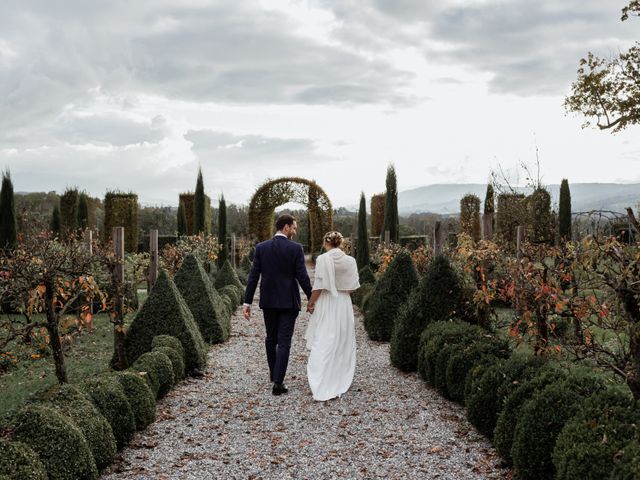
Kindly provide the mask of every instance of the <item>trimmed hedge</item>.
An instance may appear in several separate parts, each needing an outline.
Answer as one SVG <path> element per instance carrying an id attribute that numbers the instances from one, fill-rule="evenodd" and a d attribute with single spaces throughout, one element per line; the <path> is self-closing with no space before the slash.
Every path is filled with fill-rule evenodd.
<path id="1" fill-rule="evenodd" d="M 536 480 L 542 478 L 553 478 L 555 473 L 552 457 L 557 437 L 567 422 L 580 411 L 585 399 L 594 394 L 605 389 L 604 379 L 591 373 L 577 371 L 570 373 L 566 379 L 548 386 L 543 390 L 537 393 L 523 405 L 515 431 L 511 453 L 518 477 L 523 480 Z"/>
<path id="2" fill-rule="evenodd" d="M 238 306 L 242 304 L 242 292 L 237 286 L 233 285 L 227 285 L 219 289 L 221 294 L 225 294 L 232 300 L 234 308 L 233 311 Z"/>
<path id="3" fill-rule="evenodd" d="M 140 373 L 131 371 L 120 371 L 113 375 L 122 387 L 129 403 L 134 417 L 136 430 L 143 430 L 152 423 L 154 422 L 156 414 L 155 410 L 156 404 L 154 394 L 144 378 Z"/>
<path id="4" fill-rule="evenodd" d="M 436 357 L 435 366 L 434 386 L 446 399 L 451 399 L 447 388 L 446 375 L 447 365 L 451 356 L 459 350 L 463 346 L 456 344 L 446 344 L 438 353 Z"/>
<path id="5" fill-rule="evenodd" d="M 234 301 L 227 294 L 221 293 L 220 296 L 222 300 L 225 307 L 227 316 L 231 317 L 231 315 L 235 310 Z"/>
<path id="6" fill-rule="evenodd" d="M 201 264 L 193 254 L 189 254 L 184 260 L 182 265 L 174 277 L 174 282 L 194 317 L 204 340 L 210 343 L 218 343 L 226 341 L 229 335 L 229 323 L 222 300 L 218 296 L 214 296 L 214 290 Z"/>
<path id="7" fill-rule="evenodd" d="M 404 371 L 415 371 L 417 367 L 420 336 L 426 325 L 439 321 L 448 320 L 454 317 L 459 306 L 462 290 L 460 279 L 445 256 L 439 254 L 430 264 L 425 274 L 420 280 L 417 287 L 411 292 L 406 303 L 400 310 L 395 320 L 391 339 L 390 354 L 391 364 Z M 445 381 L 441 386 L 446 390 Z"/>
<path id="8" fill-rule="evenodd" d="M 152 352 L 159 352 L 164 354 L 170 359 L 173 370 L 174 378 L 174 384 L 176 384 L 180 379 L 184 378 L 184 362 L 183 358 L 177 351 L 170 347 L 163 346 L 159 346 L 153 348 Z"/>
<path id="9" fill-rule="evenodd" d="M 358 271 L 360 285 L 369 284 L 375 284 L 376 280 L 375 276 L 370 266 L 366 265 Z"/>
<path id="10" fill-rule="evenodd" d="M 556 468 L 556 480 L 594 480 L 605 479 L 613 469 L 614 461 L 618 454 L 638 433 L 640 414 L 635 408 L 634 402 L 629 390 L 620 388 L 610 388 L 593 396 L 586 401 L 583 409 L 565 425 L 557 439 L 553 454 L 553 463 Z"/>
<path id="11" fill-rule="evenodd" d="M 521 381 L 514 390 L 506 399 L 502 410 L 498 417 L 494 431 L 493 444 L 506 463 L 511 464 L 512 462 L 511 451 L 516 427 L 523 405 L 533 396 L 535 392 L 540 391 L 550 384 L 564 380 L 567 375 L 565 371 L 556 367 L 551 364 L 548 364 L 536 370 L 533 367 L 529 372 L 531 376 L 528 380 Z"/>
<path id="12" fill-rule="evenodd" d="M 82 386 L 83 390 L 90 396 L 94 404 L 110 424 L 116 441 L 117 448 L 120 449 L 127 445 L 132 439 L 136 428 L 134 414 L 121 385 L 113 376 L 103 375 L 102 376 L 90 378 L 83 381 Z"/>
<path id="13" fill-rule="evenodd" d="M 226 260 L 222 267 L 219 270 L 216 275 L 215 288 L 219 290 L 228 285 L 233 285 L 237 287 L 240 291 L 243 297 L 244 287 L 239 279 L 237 274 L 233 268 L 229 260 Z"/>
<path id="14" fill-rule="evenodd" d="M 370 295 L 364 317 L 364 326 L 370 339 L 372 340 L 389 342 L 395 321 L 399 309 L 409 296 L 412 290 L 418 283 L 418 277 L 410 255 L 404 251 L 400 251 L 393 259 L 385 271 L 379 279 Z"/>
<path id="15" fill-rule="evenodd" d="M 153 338 L 151 343 L 152 349 L 157 347 L 164 346 L 171 348 L 177 351 L 183 359 L 185 354 L 184 349 L 180 340 L 173 336 L 169 335 L 158 335 Z"/>
<path id="16" fill-rule="evenodd" d="M 125 336 L 125 346 L 130 366 L 142 354 L 150 351 L 153 338 L 159 335 L 170 335 L 178 338 L 184 349 L 185 368 L 188 373 L 202 371 L 206 368 L 207 348 L 203 338 L 192 314 L 174 283 L 164 270 L 162 270 L 145 303 L 136 315 Z"/>
<path id="17" fill-rule="evenodd" d="M 19 442 L 11 442 L 0 439 L 0 478 L 6 478 L 12 480 L 20 480 L 24 479 L 35 480 L 47 480 L 48 478 L 45 468 L 38 456 L 32 449 L 23 443 Z"/>
<path id="18" fill-rule="evenodd" d="M 28 404 L 20 409 L 13 417 L 11 421 L 14 440 L 23 443 L 32 449 L 38 456 L 51 480 L 93 480 L 98 478 L 98 471 L 86 440 L 80 429 L 74 425 L 71 420 L 52 407 L 41 404 Z"/>
<path id="19" fill-rule="evenodd" d="M 498 417 L 504 405 L 504 401 L 522 380 L 530 377 L 531 367 L 538 368 L 544 360 L 524 354 L 514 354 L 510 358 L 498 361 L 484 371 L 481 376 L 472 381 L 469 391 L 465 393 L 465 403 L 469 421 L 477 428 L 479 432 L 492 439 Z"/>
<path id="20" fill-rule="evenodd" d="M 611 480 L 637 480 L 640 476 L 640 440 L 634 440 L 626 445 L 620 452 L 613 469 L 609 478 Z"/>
<path id="21" fill-rule="evenodd" d="M 130 370 L 147 374 L 143 376 L 157 399 L 161 398 L 169 392 L 175 383 L 173 368 L 171 361 L 167 355 L 158 351 L 146 352 L 138 358 L 130 368 Z"/>
<path id="22" fill-rule="evenodd" d="M 369 295 L 374 288 L 375 284 L 373 283 L 366 283 L 360 285 L 360 287 L 351 293 L 352 303 L 364 310 L 364 302 L 365 298 Z"/>
<path id="23" fill-rule="evenodd" d="M 424 380 L 431 385 L 435 387 L 436 363 L 438 354 L 445 345 L 450 344 L 458 344 L 471 341 L 482 334 L 482 330 L 480 327 L 456 320 L 457 321 L 444 321 L 434 322 L 430 324 L 425 328 L 420 337 L 418 355 L 418 370 Z"/>
<path id="24" fill-rule="evenodd" d="M 57 385 L 47 390 L 45 395 L 55 408 L 70 419 L 83 433 L 99 471 L 112 463 L 116 454 L 116 441 L 111 426 L 85 393 L 75 386 L 67 384 L 61 386 Z"/>
<path id="25" fill-rule="evenodd" d="M 486 333 L 481 337 L 470 343 L 461 344 L 457 350 L 450 356 L 446 368 L 446 388 L 450 399 L 462 403 L 465 401 L 465 384 L 466 378 L 469 372 L 475 365 L 483 363 L 495 363 L 498 358 L 508 358 L 510 351 L 508 342 Z"/>

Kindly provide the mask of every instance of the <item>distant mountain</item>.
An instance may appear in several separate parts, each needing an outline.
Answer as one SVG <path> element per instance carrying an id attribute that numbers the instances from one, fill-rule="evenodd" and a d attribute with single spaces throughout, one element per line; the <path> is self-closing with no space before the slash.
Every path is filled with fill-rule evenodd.
<path id="1" fill-rule="evenodd" d="M 483 203 L 486 190 L 486 184 L 435 184 L 404 191 L 398 193 L 398 208 L 401 215 L 428 212 L 442 214 L 458 214 L 460 208 L 459 204 L 460 200 L 464 195 L 469 193 L 477 195 Z M 593 210 L 609 210 L 623 213 L 626 206 L 636 207 L 640 202 L 640 184 L 596 183 L 576 183 L 570 185 L 573 212 L 579 212 Z M 546 186 L 551 193 L 553 207 L 557 209 L 560 185 L 556 184 Z M 530 189 L 522 188 L 522 192 L 529 193 Z"/>

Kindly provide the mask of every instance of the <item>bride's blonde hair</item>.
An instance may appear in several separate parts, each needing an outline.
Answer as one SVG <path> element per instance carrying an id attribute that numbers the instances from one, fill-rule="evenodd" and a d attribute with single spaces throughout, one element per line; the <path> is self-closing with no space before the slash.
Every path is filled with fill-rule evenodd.
<path id="1" fill-rule="evenodd" d="M 332 247 L 336 248 L 340 246 L 343 242 L 343 236 L 340 232 L 336 231 L 332 231 L 326 233 L 323 238 L 324 238 L 324 242 L 329 243 Z"/>

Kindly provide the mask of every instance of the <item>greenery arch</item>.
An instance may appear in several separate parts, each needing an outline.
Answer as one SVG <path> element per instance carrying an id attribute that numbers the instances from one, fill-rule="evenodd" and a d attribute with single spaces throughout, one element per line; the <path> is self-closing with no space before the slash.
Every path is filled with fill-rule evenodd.
<path id="1" fill-rule="evenodd" d="M 307 207 L 309 219 L 310 243 L 309 247 L 311 252 L 319 252 L 322 246 L 322 236 L 333 228 L 332 206 L 328 196 L 320 186 L 313 181 L 297 177 L 284 177 L 273 180 L 269 180 L 257 189 L 251 200 L 249 210 L 249 230 L 251 235 L 259 241 L 266 240 L 274 234 L 274 213 L 277 206 L 290 202 L 301 203 Z"/>

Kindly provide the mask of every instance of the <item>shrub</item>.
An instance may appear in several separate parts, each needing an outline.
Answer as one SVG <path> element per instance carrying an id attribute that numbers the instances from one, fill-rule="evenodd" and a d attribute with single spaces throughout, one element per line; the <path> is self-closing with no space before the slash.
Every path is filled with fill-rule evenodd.
<path id="1" fill-rule="evenodd" d="M 169 359 L 171 363 L 173 369 L 174 379 L 174 383 L 177 383 L 180 379 L 184 378 L 184 360 L 177 351 L 170 347 L 163 346 L 159 346 L 153 348 L 152 352 L 160 352 L 166 355 Z"/>
<path id="2" fill-rule="evenodd" d="M 33 480 L 48 480 L 47 474 L 44 466 L 35 452 L 26 445 L 20 442 L 11 442 L 4 440 L 0 440 L 0 478 L 4 478 L 16 480 L 26 479 Z"/>
<path id="3" fill-rule="evenodd" d="M 485 370 L 483 374 L 472 381 L 469 392 L 465 392 L 465 404 L 467 408 L 469 421 L 483 434 L 492 439 L 498 417 L 504 405 L 504 400 L 515 388 L 518 382 L 528 375 L 529 367 L 537 367 L 543 360 L 539 358 L 521 354 L 514 354 L 510 358 L 498 361 Z"/>
<path id="4" fill-rule="evenodd" d="M 219 290 L 228 285 L 234 285 L 240 290 L 241 294 L 244 292 L 244 288 L 230 262 L 226 260 L 216 275 L 216 279 L 215 288 Z"/>
<path id="5" fill-rule="evenodd" d="M 52 407 L 39 404 L 30 404 L 21 408 L 10 421 L 13 429 L 13 438 L 31 448 L 38 456 L 51 480 L 69 480 L 76 479 L 83 480 L 98 479 L 98 472 L 87 442 L 82 433 L 70 420 Z"/>
<path id="6" fill-rule="evenodd" d="M 359 288 L 351 293 L 352 302 L 363 310 L 364 299 L 370 294 L 374 287 L 374 283 L 364 283 L 366 284 L 361 284 Z"/>
<path id="7" fill-rule="evenodd" d="M 446 256 L 438 255 L 431 263 L 418 285 L 411 293 L 405 305 L 400 310 L 395 322 L 391 339 L 390 355 L 391 363 L 398 368 L 405 371 L 416 371 L 418 362 L 418 348 L 420 336 L 426 325 L 434 322 L 451 319 L 456 314 L 461 294 L 461 282 Z"/>
<path id="8" fill-rule="evenodd" d="M 242 302 L 242 294 L 241 290 L 234 285 L 226 285 L 220 289 L 220 293 L 225 294 L 231 299 L 234 307 L 233 312 L 235 309 L 235 307 L 239 306 Z"/>
<path id="9" fill-rule="evenodd" d="M 132 439 L 136 427 L 133 412 L 121 385 L 116 379 L 110 376 L 105 375 L 86 379 L 82 384 L 82 388 L 91 398 L 94 404 L 110 424 L 116 441 L 117 448 L 120 449 L 127 445 Z"/>
<path id="10" fill-rule="evenodd" d="M 411 258 L 407 252 L 401 251 L 394 258 L 376 284 L 371 294 L 364 316 L 364 325 L 370 339 L 380 341 L 389 341 L 396 316 L 400 307 L 408 297 L 411 291 L 418 282 L 417 274 Z"/>
<path id="11" fill-rule="evenodd" d="M 524 404 L 515 430 L 511 454 L 519 478 L 523 480 L 546 478 L 553 478 L 555 473 L 552 458 L 553 451 L 557 438 L 567 421 L 580 411 L 585 398 L 604 389 L 605 385 L 602 377 L 598 377 L 591 373 L 576 371 L 569 374 L 567 378 L 559 382 L 548 385 L 545 389 L 537 393 Z"/>
<path id="12" fill-rule="evenodd" d="M 507 396 L 502 410 L 498 417 L 494 431 L 493 444 L 506 463 L 511 464 L 512 462 L 511 452 L 515 430 L 519 419 L 523 404 L 531 398 L 535 392 L 542 390 L 547 386 L 555 382 L 561 381 L 566 377 L 566 373 L 558 368 L 546 365 L 536 370 L 533 366 L 527 373 L 531 377 L 518 383 L 512 393 Z"/>
<path id="13" fill-rule="evenodd" d="M 423 379 L 433 386 L 435 386 L 436 363 L 438 352 L 448 344 L 456 344 L 469 341 L 480 335 L 482 331 L 479 327 L 470 325 L 466 323 L 458 321 L 442 321 L 432 323 L 425 328 L 420 337 L 420 344 L 418 354 L 418 369 Z"/>
<path id="14" fill-rule="evenodd" d="M 163 269 L 159 276 L 147 299 L 129 327 L 125 339 L 125 346 L 129 363 L 130 365 L 142 354 L 151 350 L 152 339 L 159 335 L 170 335 L 178 338 L 184 349 L 185 368 L 188 373 L 204 370 L 206 366 L 207 348 L 192 314 L 174 283 Z"/>
<path id="15" fill-rule="evenodd" d="M 131 367 L 131 370 L 139 372 L 145 372 L 144 378 L 147 380 L 148 384 L 156 398 L 161 398 L 167 394 L 171 389 L 175 382 L 173 367 L 169 358 L 164 354 L 158 351 L 152 351 L 141 355 Z"/>
<path id="16" fill-rule="evenodd" d="M 434 387 L 446 398 L 451 399 L 447 389 L 446 378 L 446 370 L 448 362 L 451 356 L 462 348 L 462 345 L 458 344 L 447 344 L 437 353 L 435 364 Z"/>
<path id="17" fill-rule="evenodd" d="M 212 343 L 218 343 L 226 341 L 229 335 L 229 323 L 222 300 L 219 296 L 214 294 L 215 290 L 208 279 L 201 264 L 193 254 L 189 254 L 184 260 L 182 265 L 174 277 L 174 281 L 191 312 L 205 341 Z"/>
<path id="18" fill-rule="evenodd" d="M 157 335 L 152 340 L 152 349 L 162 346 L 168 347 L 173 349 L 177 351 L 184 360 L 184 349 L 180 341 L 176 337 L 168 335 Z"/>
<path id="19" fill-rule="evenodd" d="M 220 296 L 222 300 L 225 307 L 226 312 L 226 315 L 230 317 L 233 312 L 235 311 L 235 307 L 234 302 L 229 296 L 229 295 L 222 293 Z"/>
<path id="20" fill-rule="evenodd" d="M 595 480 L 607 478 L 614 465 L 614 459 L 627 443 L 634 439 L 638 432 L 639 412 L 635 409 L 633 400 L 628 389 L 610 388 L 593 396 L 586 401 L 582 411 L 566 423 L 556 441 L 552 460 L 556 470 L 556 480 Z"/>
<path id="21" fill-rule="evenodd" d="M 136 430 L 143 430 L 155 420 L 155 410 L 156 404 L 154 394 L 144 378 L 140 373 L 129 371 L 120 371 L 113 375 L 122 387 L 133 413 Z"/>
<path id="22" fill-rule="evenodd" d="M 61 386 L 57 385 L 47 390 L 46 398 L 51 401 L 54 407 L 70 419 L 83 433 L 99 471 L 112 463 L 116 454 L 116 441 L 111 427 L 107 420 L 98 410 L 88 397 L 75 386 L 66 384 Z"/>
<path id="23" fill-rule="evenodd" d="M 637 439 L 627 444 L 621 451 L 620 451 L 615 463 L 609 479 L 612 480 L 637 480 L 640 476 L 640 443 Z"/>
<path id="24" fill-rule="evenodd" d="M 446 379 L 446 389 L 450 399 L 463 403 L 465 400 L 465 382 L 467 375 L 471 369 L 477 364 L 489 362 L 494 363 L 500 358 L 508 358 L 510 353 L 508 342 L 497 338 L 487 333 L 473 342 L 460 345 L 458 349 L 449 357 L 446 367 L 445 377 Z M 490 360 L 486 357 L 492 357 Z"/>
<path id="25" fill-rule="evenodd" d="M 371 267 L 368 265 L 359 270 L 358 275 L 359 273 L 359 281 L 360 285 L 369 284 L 376 284 L 376 279 Z"/>

